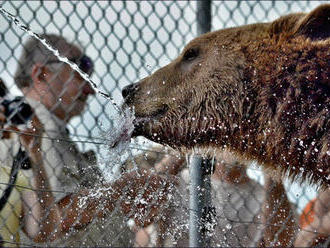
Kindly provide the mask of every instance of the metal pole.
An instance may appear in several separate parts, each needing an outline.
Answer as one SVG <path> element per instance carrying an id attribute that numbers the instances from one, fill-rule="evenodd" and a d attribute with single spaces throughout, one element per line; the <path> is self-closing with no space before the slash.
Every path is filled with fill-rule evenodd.
<path id="1" fill-rule="evenodd" d="M 212 206 L 211 189 L 211 175 L 213 167 L 213 160 L 193 154 L 190 158 L 189 162 L 190 182 L 190 202 L 189 235 L 189 247 L 195 247 L 210 246 L 209 227 L 213 225 L 214 209 Z"/>
<path id="2" fill-rule="evenodd" d="M 210 160 L 196 155 L 192 155 L 189 162 L 190 186 L 190 208 L 189 231 L 189 247 L 195 247 L 210 246 L 209 238 L 206 238 L 207 229 L 205 225 L 206 220 L 203 215 L 206 215 L 211 207 L 211 188 L 210 184 L 211 166 Z M 211 30 L 211 0 L 197 1 L 197 34 L 200 35 Z"/>
<path id="3" fill-rule="evenodd" d="M 192 155 L 190 158 L 190 165 L 189 169 L 190 179 L 190 199 L 189 203 L 190 207 L 189 230 L 189 247 L 200 247 L 205 246 L 203 236 L 201 219 L 202 221 L 202 211 L 204 207 L 203 184 L 202 161 L 203 159 L 199 156 Z"/>
<path id="4" fill-rule="evenodd" d="M 215 209 L 212 205 L 211 184 L 211 177 L 212 171 L 214 167 L 214 160 L 213 160 L 209 158 L 203 158 L 202 164 L 202 168 L 203 172 L 202 177 L 204 192 L 204 198 L 203 217 L 202 228 L 203 232 L 202 232 L 204 239 L 204 243 L 207 247 L 211 246 L 211 242 L 209 233 L 213 230 L 210 230 L 210 229 L 213 223 L 215 215 Z"/>
<path id="5" fill-rule="evenodd" d="M 211 0 L 199 0 L 201 1 L 197 1 L 197 34 L 200 35 L 204 33 L 209 32 L 211 29 Z"/>

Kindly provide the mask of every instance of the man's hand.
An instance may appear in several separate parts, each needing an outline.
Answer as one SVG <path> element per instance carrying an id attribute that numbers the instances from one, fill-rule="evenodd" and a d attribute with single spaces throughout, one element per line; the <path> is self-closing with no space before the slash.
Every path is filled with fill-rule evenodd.
<path id="1" fill-rule="evenodd" d="M 21 143 L 25 148 L 29 155 L 33 161 L 33 162 L 38 163 L 41 158 L 41 153 L 40 153 L 43 130 L 43 127 L 41 123 L 38 118 L 34 116 L 31 121 L 31 128 L 27 128 L 21 131 L 20 132 L 20 139 Z"/>

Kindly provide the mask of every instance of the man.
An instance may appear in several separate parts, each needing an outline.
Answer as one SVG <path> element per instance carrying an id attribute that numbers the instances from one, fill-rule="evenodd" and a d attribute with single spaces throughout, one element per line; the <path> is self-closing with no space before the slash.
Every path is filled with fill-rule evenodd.
<path id="1" fill-rule="evenodd" d="M 93 152 L 82 153 L 77 149 L 76 145 L 70 138 L 66 126 L 72 118 L 81 114 L 85 108 L 88 97 L 95 94 L 94 88 L 68 65 L 62 62 L 40 42 L 33 38 L 25 43 L 23 52 L 19 60 L 19 65 L 15 75 L 15 83 L 23 92 L 26 102 L 31 106 L 36 117 L 40 121 L 40 125 L 33 128 L 43 127 L 41 134 L 43 137 L 40 148 L 42 153 L 42 162 L 49 181 L 50 186 L 56 200 L 62 199 L 70 192 L 75 192 L 79 186 L 91 186 L 103 181 L 102 175 L 96 164 L 96 158 Z M 93 231 L 80 232 L 75 235 L 71 234 L 64 237 L 65 241 L 61 240 L 60 243 L 66 245 L 119 245 L 121 241 L 128 245 L 127 241 L 129 232 L 125 231 L 124 218 L 120 218 L 121 229 L 117 228 L 113 230 L 120 230 L 125 234 L 123 240 L 116 243 L 111 243 L 111 236 L 103 227 L 98 229 L 94 224 Z M 61 55 L 66 57 L 71 61 L 77 64 L 82 71 L 90 75 L 93 71 L 93 63 L 90 58 L 82 53 L 81 49 L 74 45 L 69 43 L 62 37 L 55 35 L 42 35 L 52 47 L 58 49 Z M 0 141 L 0 164 L 10 168 L 20 146 L 18 135 L 12 133 L 10 138 Z M 39 215 L 40 211 L 35 209 L 37 199 L 34 191 L 27 191 L 22 193 L 25 212 Z M 24 170 L 24 175 L 28 178 L 31 186 L 35 186 L 35 179 L 30 170 Z M 34 216 L 35 220 L 32 225 L 38 226 L 39 216 Z M 118 223 L 116 221 L 112 220 L 111 223 Z M 30 222 L 34 220 L 28 218 Z"/>
<path id="2" fill-rule="evenodd" d="M 74 144 L 69 137 L 66 125 L 73 117 L 82 114 L 89 96 L 95 94 L 93 88 L 76 72 L 68 65 L 60 61 L 45 47 L 37 39 L 31 39 L 26 42 L 24 50 L 19 60 L 19 65 L 15 75 L 15 83 L 22 91 L 27 101 L 44 127 L 44 135 L 50 139 L 44 139 L 41 150 L 45 151 L 45 165 L 48 175 L 55 175 L 50 178 L 51 187 L 58 189 L 61 184 L 63 190 L 68 190 L 67 179 L 74 180 L 75 185 L 83 184 L 88 185 L 101 175 L 95 167 L 95 156 L 90 156 L 88 159 L 84 154 L 79 152 Z M 54 47 L 58 49 L 61 55 L 78 64 L 85 73 L 91 74 L 93 71 L 93 62 L 77 47 L 67 42 L 64 38 L 54 35 L 44 35 L 44 38 Z M 95 172 L 87 179 L 84 170 L 93 166 Z"/>

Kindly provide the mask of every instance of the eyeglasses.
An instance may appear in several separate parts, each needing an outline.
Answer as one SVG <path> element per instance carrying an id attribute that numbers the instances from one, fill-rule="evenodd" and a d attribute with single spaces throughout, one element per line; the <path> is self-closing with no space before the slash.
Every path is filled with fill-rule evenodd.
<path id="1" fill-rule="evenodd" d="M 91 75 L 94 69 L 94 65 L 90 57 L 84 55 L 78 58 L 68 58 L 71 62 L 77 64 L 80 70 L 89 75 Z M 56 60 L 50 60 L 45 63 L 47 64 L 60 63 L 64 63 L 62 61 Z"/>

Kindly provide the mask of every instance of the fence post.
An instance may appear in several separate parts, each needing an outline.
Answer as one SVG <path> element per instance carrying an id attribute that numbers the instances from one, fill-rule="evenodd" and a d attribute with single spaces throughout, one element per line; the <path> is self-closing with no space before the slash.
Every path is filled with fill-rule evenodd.
<path id="1" fill-rule="evenodd" d="M 191 155 L 189 163 L 190 163 L 189 169 L 190 179 L 190 187 L 189 212 L 190 210 L 189 217 L 189 247 L 200 247 L 205 246 L 204 241 L 204 236 L 202 232 L 202 225 L 201 221 L 202 217 L 202 210 L 204 206 L 203 187 L 204 181 L 203 183 L 202 162 L 202 157 L 194 155 Z"/>
<path id="2" fill-rule="evenodd" d="M 190 214 L 189 223 L 189 247 L 195 247 L 210 246 L 210 240 L 208 234 L 208 228 L 207 224 L 213 224 L 211 223 L 207 223 L 208 221 L 212 221 L 212 217 L 211 194 L 211 182 L 210 180 L 212 168 L 212 160 L 201 156 L 192 154 L 189 161 L 190 183 L 189 216 Z"/>
<path id="3" fill-rule="evenodd" d="M 190 184 L 190 204 L 189 235 L 189 247 L 195 247 L 210 246 L 210 241 L 207 237 L 207 229 L 205 225 L 205 216 L 211 208 L 211 183 L 210 179 L 211 175 L 211 160 L 193 154 L 190 158 L 189 164 Z M 197 1 L 197 34 L 200 35 L 211 30 L 211 0 L 204 0 L 202 1 Z"/>
<path id="4" fill-rule="evenodd" d="M 211 29 L 211 0 L 199 0 L 201 1 L 197 1 L 197 14 L 196 12 L 197 19 L 197 34 L 200 35 L 204 33 L 209 32 Z"/>

